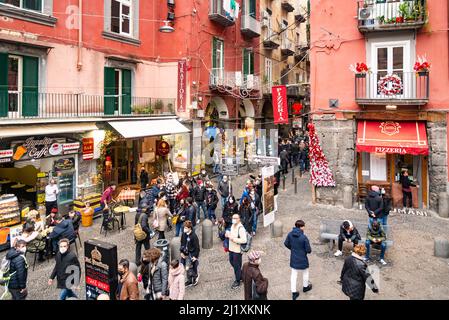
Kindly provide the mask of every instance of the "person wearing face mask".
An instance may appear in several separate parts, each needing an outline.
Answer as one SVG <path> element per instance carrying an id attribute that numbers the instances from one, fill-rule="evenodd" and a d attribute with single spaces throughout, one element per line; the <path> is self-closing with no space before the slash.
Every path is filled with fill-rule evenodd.
<path id="1" fill-rule="evenodd" d="M 25 257 L 26 248 L 27 244 L 24 240 L 16 240 L 14 247 L 10 249 L 6 255 L 6 259 L 10 261 L 9 272 L 9 280 L 7 283 L 8 290 L 11 294 L 13 300 L 25 300 L 27 296 L 27 284 L 28 266 L 27 261 Z"/>
<path id="2" fill-rule="evenodd" d="M 180 253 L 181 257 L 181 263 L 187 270 L 187 280 L 185 284 L 186 287 L 192 286 L 196 286 L 199 280 L 199 276 L 198 269 L 200 249 L 199 240 L 196 234 L 193 229 L 192 222 L 187 220 L 184 224 L 184 231 L 181 237 Z"/>
<path id="3" fill-rule="evenodd" d="M 189 193 L 188 194 L 186 197 L 191 196 L 196 185 L 197 185 L 197 181 L 193 178 L 191 173 L 189 172 L 187 176 L 187 177 L 183 183 L 182 187 L 186 186 Z"/>
<path id="4" fill-rule="evenodd" d="M 77 257 L 74 253 L 70 251 L 70 243 L 69 239 L 61 239 L 59 242 L 59 249 L 55 259 L 55 265 L 48 281 L 48 285 L 51 286 L 55 277 L 57 280 L 57 288 L 61 290 L 59 300 L 66 300 L 66 298 L 71 297 L 77 298 L 77 296 L 73 290 L 79 287 L 81 276 L 81 268 L 80 263 Z M 75 278 L 70 281 L 68 279 L 69 277 L 73 277 L 75 274 Z M 75 267 L 76 271 L 74 273 L 72 268 Z"/>
<path id="5" fill-rule="evenodd" d="M 218 198 L 217 192 L 213 187 L 212 183 L 209 182 L 206 189 L 206 206 L 208 214 L 208 218 L 215 224 L 217 224 L 216 218 L 215 211 L 217 207 L 219 199 Z"/>
<path id="6" fill-rule="evenodd" d="M 219 183 L 218 187 L 218 191 L 221 197 L 221 202 L 222 208 L 224 208 L 226 203 L 227 198 L 232 194 L 232 186 L 231 186 L 227 176 L 225 175 L 224 175 L 222 180 Z"/>
<path id="7" fill-rule="evenodd" d="M 254 217 L 252 208 L 251 207 L 251 202 L 248 198 L 244 198 L 242 203 L 240 206 L 239 211 L 239 215 L 241 219 L 242 224 L 247 231 L 252 232 L 253 226 L 254 220 L 253 222 Z"/>
<path id="8" fill-rule="evenodd" d="M 176 201 L 176 187 L 174 183 L 172 173 L 168 174 L 168 175 L 165 187 L 166 194 L 167 200 L 169 204 L 169 208 L 171 212 L 174 212 L 175 211 Z"/>
<path id="9" fill-rule="evenodd" d="M 138 282 L 136 277 L 129 269 L 129 262 L 126 258 L 119 261 L 118 268 L 118 273 L 120 277 L 118 290 L 117 293 L 117 300 L 139 300 L 139 293 Z"/>
<path id="10" fill-rule="evenodd" d="M 252 228 L 252 235 L 255 236 L 257 229 L 258 217 L 261 207 L 261 202 L 259 196 L 256 192 L 254 188 L 252 188 L 250 192 L 250 196 L 249 199 L 253 217 L 252 220 L 253 223 Z"/>
<path id="11" fill-rule="evenodd" d="M 232 216 L 239 213 L 239 209 L 234 196 L 230 196 L 224 207 L 222 216 L 224 220 L 225 225 L 225 229 L 228 230 L 231 228 L 232 224 Z"/>
<path id="12" fill-rule="evenodd" d="M 206 199 L 206 189 L 202 181 L 199 181 L 197 185 L 195 187 L 193 193 L 193 198 L 196 204 L 197 210 L 197 222 L 198 224 L 201 217 L 201 211 L 203 212 L 204 218 L 205 220 L 207 217 L 207 213 L 205 201 Z"/>
<path id="13" fill-rule="evenodd" d="M 261 261 L 261 256 L 262 252 L 258 251 L 252 251 L 248 253 L 248 262 L 245 263 L 242 268 L 242 276 L 244 288 L 244 300 L 267 300 L 268 284 L 268 279 L 264 278 L 259 268 Z"/>
<path id="14" fill-rule="evenodd" d="M 50 179 L 50 183 L 45 187 L 45 199 L 46 215 L 48 216 L 53 208 L 57 208 L 57 197 L 59 193 L 59 190 L 55 180 L 54 178 Z"/>
<path id="15" fill-rule="evenodd" d="M 367 197 L 365 201 L 365 207 L 368 213 L 369 217 L 369 224 L 372 224 L 373 221 L 381 216 L 383 209 L 383 202 L 382 198 L 380 194 L 380 188 L 377 186 L 372 186 L 370 191 L 368 193 Z"/>
<path id="16" fill-rule="evenodd" d="M 232 218 L 232 226 L 230 230 L 226 232 L 225 237 L 229 239 L 229 261 L 234 271 L 235 280 L 230 288 L 234 289 L 239 288 L 241 280 L 242 258 L 242 254 L 241 245 L 246 244 L 248 240 L 247 236 L 247 232 L 243 226 L 240 221 L 240 217 L 238 214 L 234 214 Z"/>
<path id="17" fill-rule="evenodd" d="M 201 171 L 200 175 L 199 175 L 198 179 L 202 180 L 204 182 L 211 180 L 210 179 L 205 169 L 203 168 Z"/>

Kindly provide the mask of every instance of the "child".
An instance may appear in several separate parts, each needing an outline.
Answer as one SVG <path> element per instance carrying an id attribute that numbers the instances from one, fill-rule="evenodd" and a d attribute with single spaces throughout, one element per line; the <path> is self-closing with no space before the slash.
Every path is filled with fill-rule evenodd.
<path id="1" fill-rule="evenodd" d="M 179 263 L 179 260 L 173 260 L 170 265 L 169 276 L 168 280 L 169 286 L 169 296 L 170 300 L 183 300 L 184 298 L 185 286 L 185 282 L 184 269 L 183 265 Z"/>

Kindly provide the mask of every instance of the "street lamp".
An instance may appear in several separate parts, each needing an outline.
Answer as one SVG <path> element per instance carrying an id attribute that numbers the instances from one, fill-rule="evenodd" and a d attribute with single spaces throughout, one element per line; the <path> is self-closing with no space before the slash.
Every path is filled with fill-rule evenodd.
<path id="1" fill-rule="evenodd" d="M 164 25 L 159 28 L 159 32 L 166 33 L 171 33 L 175 31 L 175 29 L 173 27 L 169 25 L 170 21 L 166 20 L 164 20 Z"/>

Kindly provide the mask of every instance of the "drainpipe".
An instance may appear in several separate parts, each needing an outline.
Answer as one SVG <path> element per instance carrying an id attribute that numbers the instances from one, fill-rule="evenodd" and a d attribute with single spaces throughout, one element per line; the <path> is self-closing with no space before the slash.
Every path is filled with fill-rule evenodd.
<path id="1" fill-rule="evenodd" d="M 78 8 L 79 6 L 78 23 L 78 50 L 77 67 L 78 71 L 81 71 L 83 65 L 82 60 L 82 11 L 82 5 L 83 1 L 82 0 L 78 0 L 79 3 Z"/>

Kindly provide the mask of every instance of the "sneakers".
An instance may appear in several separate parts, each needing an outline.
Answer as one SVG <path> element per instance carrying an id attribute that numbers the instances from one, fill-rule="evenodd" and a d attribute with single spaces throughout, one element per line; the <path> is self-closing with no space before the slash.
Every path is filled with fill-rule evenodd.
<path id="1" fill-rule="evenodd" d="M 310 282 L 309 285 L 307 287 L 303 287 L 303 292 L 305 293 L 311 290 L 312 290 L 312 285 Z"/>
<path id="2" fill-rule="evenodd" d="M 342 255 L 342 251 L 338 250 L 334 253 L 335 258 L 336 257 L 338 257 Z"/>
<path id="3" fill-rule="evenodd" d="M 252 232 L 252 236 L 253 238 L 256 234 L 256 232 Z"/>
<path id="4" fill-rule="evenodd" d="M 234 281 L 234 282 L 231 287 L 233 289 L 235 289 L 239 287 L 240 286 L 240 282 L 238 281 Z"/>
<path id="5" fill-rule="evenodd" d="M 196 224 L 200 224 L 201 220 L 199 219 L 197 219 Z"/>
<path id="6" fill-rule="evenodd" d="M 186 287 L 191 287 L 193 284 L 191 280 L 189 280 L 185 282 L 185 287 L 188 288 Z"/>
<path id="7" fill-rule="evenodd" d="M 380 259 L 379 261 L 383 266 L 387 265 L 386 261 L 384 259 Z"/>
<path id="8" fill-rule="evenodd" d="M 198 284 L 199 278 L 199 274 L 198 274 L 193 282 L 193 286 L 197 286 Z"/>
<path id="9" fill-rule="evenodd" d="M 293 292 L 292 295 L 292 300 L 297 300 L 297 299 L 299 296 L 300 295 L 299 292 Z"/>

